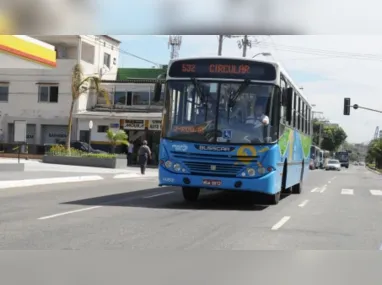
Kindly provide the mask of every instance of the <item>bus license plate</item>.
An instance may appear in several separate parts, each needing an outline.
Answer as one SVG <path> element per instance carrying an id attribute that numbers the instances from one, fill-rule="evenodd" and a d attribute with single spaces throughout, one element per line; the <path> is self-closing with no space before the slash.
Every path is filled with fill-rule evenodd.
<path id="1" fill-rule="evenodd" d="M 213 180 L 207 179 L 203 179 L 203 183 L 204 185 L 215 186 L 219 186 L 223 183 L 219 180 Z"/>

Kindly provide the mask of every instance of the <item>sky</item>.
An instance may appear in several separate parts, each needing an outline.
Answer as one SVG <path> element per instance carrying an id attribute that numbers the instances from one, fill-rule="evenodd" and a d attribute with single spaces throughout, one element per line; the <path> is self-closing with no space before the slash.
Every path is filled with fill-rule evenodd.
<path id="1" fill-rule="evenodd" d="M 351 103 L 366 107 L 382 110 L 382 87 L 381 83 L 382 57 L 382 36 L 314 36 L 296 35 L 294 36 L 251 36 L 252 48 L 248 50 L 247 57 L 263 52 L 270 52 L 269 59 L 279 61 L 296 83 L 303 88 L 303 92 L 311 104 L 315 104 L 314 111 L 323 113 L 317 115 L 336 123 L 340 124 L 347 134 L 349 142 L 354 143 L 367 142 L 372 139 L 377 126 L 382 125 L 382 114 L 372 112 L 364 110 L 351 110 L 351 116 L 343 116 L 343 100 L 345 96 L 351 98 Z M 167 64 L 170 56 L 170 51 L 168 47 L 168 36 L 146 36 L 114 36 L 122 41 L 120 58 L 119 63 L 120 67 L 153 67 L 154 64 L 126 55 L 124 50 L 159 64 Z M 218 37 L 214 35 L 200 36 L 182 36 L 182 43 L 179 53 L 180 57 L 217 55 Z M 223 56 L 242 56 L 242 50 L 238 48 L 237 39 L 225 39 L 223 46 Z M 264 57 L 260 55 L 259 59 Z"/>

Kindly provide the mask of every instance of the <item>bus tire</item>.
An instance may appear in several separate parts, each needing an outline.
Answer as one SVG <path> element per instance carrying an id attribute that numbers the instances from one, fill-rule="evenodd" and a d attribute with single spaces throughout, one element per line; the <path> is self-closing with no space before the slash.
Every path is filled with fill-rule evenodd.
<path id="1" fill-rule="evenodd" d="M 197 201 L 200 193 L 200 188 L 186 187 L 182 187 L 182 191 L 184 199 L 185 200 L 188 202 L 193 202 Z"/>
<path id="2" fill-rule="evenodd" d="M 281 192 L 279 192 L 273 195 L 267 195 L 268 204 L 267 202 L 267 204 L 273 205 L 277 205 L 279 202 L 281 198 Z"/>
<path id="3" fill-rule="evenodd" d="M 295 194 L 301 194 L 303 189 L 303 184 L 304 168 L 304 161 L 302 164 L 302 168 L 301 172 L 300 181 L 298 184 L 292 186 L 292 193 Z"/>
<path id="4" fill-rule="evenodd" d="M 283 168 L 283 173 L 281 185 L 281 193 L 290 193 L 290 188 L 287 189 L 286 187 L 287 173 L 287 163 L 285 160 Z"/>

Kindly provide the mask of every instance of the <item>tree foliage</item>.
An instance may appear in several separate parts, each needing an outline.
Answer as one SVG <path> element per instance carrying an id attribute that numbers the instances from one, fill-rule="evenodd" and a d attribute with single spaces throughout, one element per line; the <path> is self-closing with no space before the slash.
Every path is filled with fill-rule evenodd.
<path id="1" fill-rule="evenodd" d="M 82 70 L 82 66 L 80 64 L 76 64 L 73 68 L 72 73 L 71 84 L 71 88 L 72 98 L 69 116 L 68 125 L 68 130 L 66 142 L 66 147 L 69 152 L 70 148 L 71 135 L 72 127 L 73 113 L 75 102 L 79 99 L 81 95 L 88 93 L 90 91 L 95 90 L 97 93 L 97 95 L 102 95 L 105 99 L 108 105 L 110 104 L 109 99 L 109 95 L 105 88 L 101 88 L 100 83 L 101 79 L 97 76 L 89 76 L 85 77 Z"/>
<path id="2" fill-rule="evenodd" d="M 369 163 L 375 163 L 375 166 L 380 169 L 382 168 L 382 140 L 380 137 L 379 139 L 375 139 L 371 141 L 368 147 L 368 153 L 367 151 L 366 161 Z"/>
<path id="3" fill-rule="evenodd" d="M 115 151 L 115 147 L 119 144 L 129 145 L 128 140 L 128 136 L 124 130 L 120 130 L 114 131 L 112 129 L 108 129 L 106 135 L 106 136 L 110 143 L 112 147 L 112 153 L 116 152 Z"/>
<path id="4" fill-rule="evenodd" d="M 329 125 L 316 119 L 313 122 L 313 143 L 321 148 L 332 152 L 338 150 L 341 145 L 346 141 L 347 135 L 341 126 Z M 321 133 L 321 142 L 319 142 L 320 138 Z"/>

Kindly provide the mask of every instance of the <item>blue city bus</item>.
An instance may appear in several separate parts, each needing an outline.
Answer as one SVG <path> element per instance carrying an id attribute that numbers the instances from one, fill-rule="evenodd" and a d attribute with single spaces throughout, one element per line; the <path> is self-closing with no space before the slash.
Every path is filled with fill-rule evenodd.
<path id="1" fill-rule="evenodd" d="M 282 192 L 301 194 L 303 182 L 309 170 L 311 138 L 312 133 L 311 106 L 300 90 L 278 63 L 242 58 L 214 57 L 204 58 L 198 57 L 172 60 L 168 67 L 165 81 L 164 102 L 159 158 L 159 186 L 177 186 L 182 188 L 184 200 L 191 202 L 197 200 L 201 189 L 215 190 L 244 191 L 248 193 L 262 193 L 267 200 L 267 204 L 278 204 Z M 155 98 L 159 98 L 162 91 L 162 82 L 155 85 Z"/>

